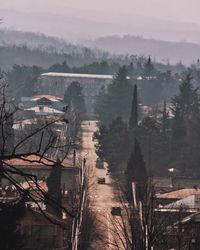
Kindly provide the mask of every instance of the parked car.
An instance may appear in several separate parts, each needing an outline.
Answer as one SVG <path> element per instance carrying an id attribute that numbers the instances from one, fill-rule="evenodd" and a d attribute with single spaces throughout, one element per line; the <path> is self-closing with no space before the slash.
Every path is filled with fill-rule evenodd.
<path id="1" fill-rule="evenodd" d="M 102 159 L 98 158 L 97 157 L 96 163 L 96 167 L 102 169 L 104 168 L 104 161 Z"/>
<path id="2" fill-rule="evenodd" d="M 112 207 L 111 210 L 111 214 L 114 216 L 121 216 L 121 208 L 119 207 Z"/>
<path id="3" fill-rule="evenodd" d="M 97 181 L 99 185 L 100 184 L 105 184 L 105 177 L 99 177 Z"/>

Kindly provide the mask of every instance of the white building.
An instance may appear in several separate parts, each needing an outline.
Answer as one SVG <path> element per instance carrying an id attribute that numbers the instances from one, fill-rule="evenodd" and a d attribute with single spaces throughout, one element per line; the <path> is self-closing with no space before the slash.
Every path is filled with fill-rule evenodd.
<path id="1" fill-rule="evenodd" d="M 57 95 L 63 97 L 66 89 L 72 82 L 77 81 L 80 83 L 83 88 L 83 94 L 85 98 L 86 107 L 89 114 L 92 114 L 94 111 L 94 105 L 96 97 L 99 93 L 100 89 L 104 86 L 107 87 L 112 81 L 113 76 L 111 75 L 84 74 L 65 73 L 47 72 L 49 73 L 45 73 L 41 74 L 40 81 L 40 85 L 42 93 L 50 94 L 53 95 Z"/>

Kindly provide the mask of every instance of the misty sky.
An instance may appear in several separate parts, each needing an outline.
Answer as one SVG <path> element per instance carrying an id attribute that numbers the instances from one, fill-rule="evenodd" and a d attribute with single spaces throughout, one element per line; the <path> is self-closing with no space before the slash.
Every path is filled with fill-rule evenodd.
<path id="1" fill-rule="evenodd" d="M 49 35 L 57 36 L 72 42 L 82 42 L 104 36 L 120 35 L 122 36 L 127 34 L 170 41 L 188 41 L 200 44 L 200 17 L 199 13 L 200 7 L 200 0 L 0 0 L 0 16 L 3 20 L 1 27 L 13 28 L 18 30 L 40 32 Z"/>
<path id="2" fill-rule="evenodd" d="M 34 11 L 44 11 L 60 13 L 61 14 L 81 16 L 81 17 L 85 15 L 89 18 L 99 18 L 98 14 L 101 15 L 102 13 L 109 18 L 115 18 L 121 14 L 122 16 L 126 14 L 131 15 L 138 15 L 155 17 L 161 19 L 173 20 L 177 21 L 192 22 L 200 24 L 200 17 L 199 13 L 200 5 L 200 0 L 5 0 L 0 0 L 0 8 L 11 8 L 19 10 Z M 90 16 L 86 15 L 90 14 Z"/>

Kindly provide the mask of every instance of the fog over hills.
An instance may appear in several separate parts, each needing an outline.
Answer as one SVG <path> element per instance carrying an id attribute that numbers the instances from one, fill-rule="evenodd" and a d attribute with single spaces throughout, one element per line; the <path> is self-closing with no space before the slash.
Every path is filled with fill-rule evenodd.
<path id="1" fill-rule="evenodd" d="M 0 46 L 14 46 L 12 45 L 23 47 L 21 46 L 25 46 L 31 49 L 39 49 L 48 52 L 52 52 L 63 53 L 72 54 L 81 53 L 84 48 L 82 46 L 74 45 L 60 38 L 52 36 L 48 36 L 42 33 L 34 32 L 20 31 L 9 29 L 2 29 L 4 28 L 0 29 Z"/>
<path id="2" fill-rule="evenodd" d="M 122 37 L 118 36 L 111 36 L 103 37 L 93 41 L 87 41 L 87 45 L 95 48 L 107 50 L 113 53 L 144 55 L 146 56 L 150 55 L 158 61 L 174 63 L 181 61 L 185 64 L 190 64 L 197 61 L 200 57 L 200 45 L 198 44 L 183 42 L 171 42 L 152 39 L 147 39 L 139 37 L 127 35 Z"/>
<path id="3" fill-rule="evenodd" d="M 120 13 L 120 16 L 116 13 L 99 12 L 95 11 L 81 12 L 77 10 L 68 11 L 60 13 L 58 12 L 49 12 L 48 8 L 43 10 L 35 11 L 30 9 L 26 11 L 19 9 L 6 9 L 0 8 L 0 16 L 3 20 L 3 24 L 0 26 L 14 28 L 18 30 L 26 31 L 41 32 L 48 35 L 58 36 L 67 40 L 67 41 L 80 42 L 86 39 L 97 38 L 102 36 L 119 35 L 124 35 L 128 34 L 136 36 L 141 35 L 145 37 L 153 38 L 162 40 L 177 41 L 187 40 L 189 42 L 195 42 L 200 44 L 200 24 L 196 23 L 163 19 L 156 17 L 145 16 L 136 14 L 133 15 Z"/>
<path id="4" fill-rule="evenodd" d="M 55 52 L 61 54 L 61 53 L 70 54 L 71 56 L 85 53 L 85 47 L 90 47 L 93 51 L 97 57 L 101 58 L 105 51 L 109 51 L 110 54 L 131 54 L 141 56 L 148 56 L 150 55 L 158 61 L 165 63 L 170 63 L 175 64 L 180 61 L 188 65 L 196 61 L 200 56 L 200 45 L 192 43 L 180 42 L 170 42 L 152 39 L 146 39 L 142 37 L 130 36 L 131 35 L 121 36 L 108 36 L 95 39 L 86 40 L 80 45 L 70 43 L 63 39 L 51 36 L 47 36 L 41 33 L 26 32 L 11 30 L 4 29 L 0 29 L 0 46 L 6 46 L 11 45 L 22 46 L 26 45 L 29 49 L 37 49 L 48 52 L 53 53 Z"/>
<path id="5" fill-rule="evenodd" d="M 0 44 L 28 44 L 30 48 L 35 46 L 43 49 L 47 47 L 52 49 L 56 48 L 60 52 L 64 51 L 66 53 L 71 52 L 85 46 L 106 50 L 112 53 L 123 54 L 150 55 L 158 61 L 176 63 L 179 61 L 188 64 L 195 62 L 200 56 L 200 23 L 190 22 L 184 19 L 171 20 L 163 19 L 159 16 L 154 17 L 140 14 L 120 13 L 120 17 L 117 11 L 111 12 L 111 5 L 109 10 L 82 10 L 77 8 L 61 9 L 55 9 L 53 13 L 50 3 L 47 9 L 43 3 L 40 8 L 20 8 L 25 5 L 17 5 L 13 8 L 0 8 L 0 17 L 3 19 L 2 28 L 13 28 L 8 32 L 0 31 Z M 37 34 L 37 37 L 30 33 L 18 33 L 13 30 L 45 33 L 46 38 L 41 34 Z M 7 5 L 4 3 L 3 7 Z"/>

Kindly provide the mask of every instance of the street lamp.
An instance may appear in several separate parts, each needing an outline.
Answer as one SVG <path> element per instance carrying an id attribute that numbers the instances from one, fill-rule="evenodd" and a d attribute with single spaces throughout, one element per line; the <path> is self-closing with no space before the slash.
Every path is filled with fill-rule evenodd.
<path id="1" fill-rule="evenodd" d="M 174 184 L 174 176 L 175 168 L 169 168 L 168 170 L 170 177 L 170 187 L 173 188 Z"/>

